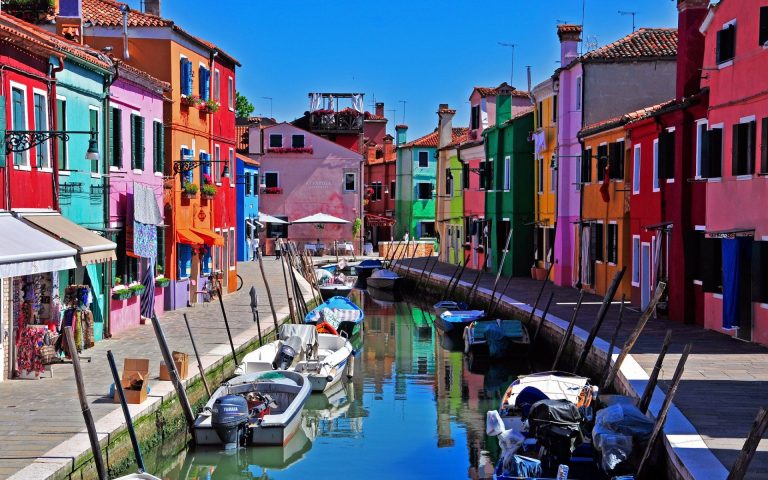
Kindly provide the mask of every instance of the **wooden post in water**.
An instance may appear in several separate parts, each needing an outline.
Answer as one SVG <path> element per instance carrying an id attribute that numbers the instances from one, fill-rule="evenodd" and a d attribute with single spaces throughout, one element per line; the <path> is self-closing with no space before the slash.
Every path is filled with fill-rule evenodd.
<path id="1" fill-rule="evenodd" d="M 192 431 L 194 427 L 195 418 L 190 404 L 177 370 L 160 323 L 156 315 L 152 315 L 152 325 L 166 366 L 173 385 L 176 390 L 179 401 L 190 431 Z M 237 360 L 235 356 L 235 365 L 237 364 Z"/>
<path id="2" fill-rule="evenodd" d="M 610 286 L 604 298 L 594 323 L 590 331 L 580 356 L 574 368 L 573 373 L 577 374 L 585 363 L 595 339 L 604 321 L 624 274 L 626 270 L 626 265 L 621 270 L 617 271 Z M 624 296 L 622 296 L 622 304 L 624 301 Z"/>
<path id="3" fill-rule="evenodd" d="M 638 409 L 644 414 L 646 413 L 650 404 L 658 379 L 665 357 L 670 345 L 672 336 L 672 331 L 670 328 L 666 333 L 662 346 L 647 384 L 641 397 L 638 404 Z"/>
<path id="4" fill-rule="evenodd" d="M 288 279 L 286 267 L 286 262 L 288 259 L 288 254 L 287 249 L 283 249 L 283 254 L 281 257 L 281 263 L 283 274 L 285 287 L 289 309 L 290 319 L 291 323 L 296 323 L 296 314 L 294 306 L 293 299 L 288 283 Z M 281 239 L 277 239 L 281 244 L 281 249 L 283 244 Z"/>
<path id="5" fill-rule="evenodd" d="M 557 352 L 554 359 L 551 370 L 555 371 L 561 357 L 572 334 L 584 296 L 584 291 L 581 289 L 576 306 L 568 326 L 562 338 Z"/>
<path id="6" fill-rule="evenodd" d="M 754 422 L 749 434 L 739 455 L 727 479 L 728 480 L 742 480 L 746 477 L 746 473 L 760 441 L 768 427 L 768 411 L 765 407 L 761 407 Z"/>
<path id="7" fill-rule="evenodd" d="M 613 353 L 618 336 L 623 323 L 624 309 L 624 302 L 621 303 L 620 309 L 618 318 L 616 326 L 612 335 L 605 364 L 603 369 L 601 371 L 601 378 L 605 378 L 609 372 Z"/>
<path id="8" fill-rule="evenodd" d="M 238 362 L 236 351 L 233 342 L 230 328 L 228 323 L 228 319 L 225 307 L 224 308 L 222 293 L 221 288 L 221 284 L 217 285 L 218 294 L 218 298 L 223 317 L 224 322 L 226 331 L 234 360 L 235 366 L 237 366 Z"/>
<path id="9" fill-rule="evenodd" d="M 262 256 L 260 254 L 258 257 L 258 261 L 261 274 L 264 284 L 273 317 L 274 323 L 274 331 L 276 335 L 278 328 L 278 321 L 276 312 L 268 280 L 266 276 L 263 264 Z"/>
<path id="10" fill-rule="evenodd" d="M 543 281 L 530 314 L 528 322 L 530 324 L 533 317 L 534 313 L 538 306 L 539 301 L 548 282 L 549 277 L 551 272 L 552 264 L 551 264 L 547 271 L 545 278 Z"/>
<path id="11" fill-rule="evenodd" d="M 183 316 L 188 333 L 190 337 L 191 342 L 196 359 L 200 376 L 201 374 L 202 381 L 208 397 L 210 398 L 211 392 L 206 379 L 205 371 L 202 364 L 200 356 L 197 349 L 196 345 L 186 313 L 184 313 Z"/>
<path id="12" fill-rule="evenodd" d="M 660 281 L 656 289 L 653 297 L 638 321 L 634 331 L 626 341 L 617 359 L 600 389 L 605 391 L 612 383 L 624 360 L 635 344 L 653 313 L 657 304 L 661 297 L 666 287 L 666 283 Z"/>
<path id="13" fill-rule="evenodd" d="M 685 347 L 681 357 L 675 370 L 671 385 L 667 392 L 661 408 L 656 418 L 656 422 L 639 465 L 636 477 L 639 480 L 644 479 L 645 470 L 657 439 L 663 428 L 667 415 L 680 383 L 684 371 L 684 367 L 692 347 L 692 343 L 688 343 Z"/>
<path id="14" fill-rule="evenodd" d="M 105 480 L 108 478 L 100 448 L 97 431 L 96 432 L 95 424 L 87 399 L 79 357 L 73 336 L 71 327 L 65 327 L 64 331 L 65 339 L 73 365 L 81 410 L 85 422 L 97 472 L 100 480 Z"/>
<path id="15" fill-rule="evenodd" d="M 541 318 L 537 325 L 535 332 L 531 340 L 531 345 L 535 344 L 539 334 L 542 327 L 545 322 L 550 306 L 554 296 L 554 292 L 550 292 L 550 295 L 544 310 Z"/>
<path id="16" fill-rule="evenodd" d="M 261 335 L 260 321 L 258 309 L 258 299 L 255 287 L 256 286 L 252 286 L 249 292 L 251 298 L 250 305 L 253 317 L 253 319 L 257 326 L 257 330 L 259 342 L 259 347 L 263 346 L 262 333 Z"/>

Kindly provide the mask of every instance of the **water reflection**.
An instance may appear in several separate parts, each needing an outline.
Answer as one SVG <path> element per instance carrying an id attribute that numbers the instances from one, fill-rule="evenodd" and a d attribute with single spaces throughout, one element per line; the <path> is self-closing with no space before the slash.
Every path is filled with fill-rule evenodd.
<path id="1" fill-rule="evenodd" d="M 514 377 L 527 371 L 513 365 L 490 365 L 477 361 L 470 366 L 458 345 L 453 345 L 433 326 L 434 318 L 428 310 L 420 308 L 407 298 L 403 300 L 376 292 L 353 292 L 352 297 L 366 312 L 364 339 L 358 353 L 355 379 L 321 395 L 313 395 L 305 406 L 301 429 L 285 448 L 244 448 L 229 456 L 217 450 L 188 449 L 184 461 L 169 469 L 163 477 L 169 479 L 211 479 L 224 478 L 295 479 L 299 478 L 332 479 L 342 477 L 374 479 L 407 478 L 481 478 L 482 464 L 495 461 L 498 454 L 497 440 L 485 436 L 485 411 L 497 407 L 506 388 Z"/>

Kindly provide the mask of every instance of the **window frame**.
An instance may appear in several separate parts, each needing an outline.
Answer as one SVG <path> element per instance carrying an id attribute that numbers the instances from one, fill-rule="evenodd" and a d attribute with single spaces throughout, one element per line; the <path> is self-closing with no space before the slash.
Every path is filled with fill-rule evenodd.
<path id="1" fill-rule="evenodd" d="M 396 195 L 396 184 L 397 186 L 396 180 L 391 180 L 390 183 L 390 188 L 389 195 L 391 199 L 394 199 Z"/>
<path id="2" fill-rule="evenodd" d="M 52 130 L 51 125 L 48 104 L 48 93 L 41 89 L 33 88 L 32 102 L 35 130 L 42 131 Z M 42 172 L 53 172 L 51 154 L 51 144 L 50 140 L 46 140 L 35 147 L 36 168 Z M 37 109 L 36 101 L 37 97 L 42 98 L 42 109 L 44 124 L 43 126 L 38 126 Z M 46 166 L 41 166 L 41 162 L 45 162 Z"/>
<path id="3" fill-rule="evenodd" d="M 344 193 L 351 193 L 357 190 L 357 172 L 343 172 L 343 189 Z M 348 188 L 348 178 L 350 175 L 352 178 L 352 189 Z"/>
<path id="4" fill-rule="evenodd" d="M 230 182 L 230 188 L 235 188 L 236 184 L 235 180 L 236 176 L 236 162 L 235 149 L 229 146 L 228 155 L 228 162 L 229 170 L 227 178 L 229 178 Z"/>
<path id="5" fill-rule="evenodd" d="M 234 87 L 234 79 L 232 76 L 228 76 L 227 80 L 228 94 L 228 107 L 230 111 L 234 111 L 235 98 Z"/>
<path id="6" fill-rule="evenodd" d="M 505 156 L 504 160 L 503 171 L 503 178 L 502 187 L 504 191 L 509 191 L 511 187 L 511 177 L 510 179 L 511 171 L 511 156 Z"/>
<path id="7" fill-rule="evenodd" d="M 96 112 L 96 127 L 95 132 L 96 140 L 99 151 L 102 152 L 103 150 L 101 139 L 101 133 L 99 128 L 98 128 L 101 121 L 99 113 L 100 113 L 100 108 L 96 106 L 92 105 L 88 105 L 89 121 L 90 123 L 91 112 Z M 89 169 L 91 173 L 91 177 L 95 178 L 99 178 L 101 174 L 101 160 L 91 160 L 90 162 Z M 94 164 L 97 167 L 95 172 L 93 168 Z"/>
<path id="8" fill-rule="evenodd" d="M 283 148 L 283 144 L 284 142 L 282 133 L 270 133 L 269 136 L 268 140 L 269 144 L 268 148 Z M 279 136 L 279 140 L 280 144 L 276 146 L 277 145 L 273 145 L 273 139 L 278 138 Z"/>
<path id="9" fill-rule="evenodd" d="M 696 130 L 695 162 L 695 167 L 694 178 L 698 180 L 702 179 L 702 161 L 703 149 L 702 147 L 704 139 L 704 135 L 702 135 L 702 126 L 706 132 L 709 130 L 709 123 L 707 118 L 695 120 Z"/>
<path id="10" fill-rule="evenodd" d="M 28 90 L 27 86 L 10 80 L 9 85 L 11 92 L 10 102 L 11 104 L 11 117 L 7 123 L 11 126 L 10 130 L 23 131 L 29 130 L 30 121 L 29 116 L 29 109 L 27 96 Z M 31 152 L 29 149 L 22 152 L 15 152 L 10 155 L 13 160 L 13 168 L 17 170 L 31 171 Z M 13 90 L 21 91 L 24 120 L 24 126 L 16 125 L 15 118 L 14 109 Z"/>
<path id="11" fill-rule="evenodd" d="M 537 161 L 537 195 L 543 195 L 544 191 L 544 176 L 545 178 L 544 169 L 544 159 L 540 157 Z"/>
<path id="12" fill-rule="evenodd" d="M 213 159 L 212 163 L 218 167 L 221 163 L 221 148 L 220 144 L 214 144 Z M 212 178 L 218 187 L 222 185 L 222 180 L 221 169 L 216 168 L 213 172 Z"/>
<path id="13" fill-rule="evenodd" d="M 279 171 L 266 171 L 264 172 L 263 173 L 263 177 L 265 188 L 280 188 L 280 175 Z M 269 186 L 268 177 L 270 175 L 275 175 L 276 183 L 277 184 L 271 187 Z"/>
<path id="14" fill-rule="evenodd" d="M 640 235 L 633 235 L 632 238 L 632 272 L 631 285 L 636 287 L 640 287 L 640 272 L 641 242 Z"/>
<path id="15" fill-rule="evenodd" d="M 617 221 L 609 221 L 607 226 L 605 235 L 606 237 L 606 250 L 605 259 L 608 264 L 614 266 L 618 264 L 619 260 L 619 247 L 618 243 L 619 231 Z M 611 235 L 611 231 L 613 231 L 613 235 Z"/>
<path id="16" fill-rule="evenodd" d="M 731 130 L 732 134 L 732 156 L 731 154 L 732 169 L 731 174 L 738 179 L 745 179 L 752 178 L 756 172 L 757 150 L 757 125 L 756 116 L 742 117 L 739 122 L 734 124 Z M 745 127 L 747 144 L 744 148 L 745 157 L 744 160 L 746 170 L 737 169 L 742 162 L 740 156 L 742 147 L 740 140 L 737 136 L 737 129 L 741 129 Z"/>
<path id="17" fill-rule="evenodd" d="M 56 94 L 56 129 L 62 131 L 67 131 L 67 100 L 66 96 Z M 68 144 L 70 142 L 58 138 L 57 165 L 59 175 L 69 175 L 68 166 L 69 157 Z M 60 113 L 62 105 L 64 111 Z"/>
<path id="18" fill-rule="evenodd" d="M 419 150 L 421 151 L 417 151 L 417 157 L 418 167 L 421 168 L 429 168 L 429 151 L 423 150 Z M 423 156 L 426 160 L 425 165 L 422 164 L 422 154 L 423 154 Z"/>
<path id="19" fill-rule="evenodd" d="M 659 166 L 659 139 L 657 138 L 653 140 L 653 184 L 652 192 L 659 192 L 660 190 Z"/>
<path id="20" fill-rule="evenodd" d="M 221 75 L 219 69 L 215 67 L 213 77 L 213 95 L 215 101 L 220 102 L 221 97 L 220 93 L 221 85 L 220 79 Z"/>
<path id="21" fill-rule="evenodd" d="M 432 191 L 433 186 L 431 182 L 417 182 L 417 192 L 416 198 L 417 200 L 426 201 L 432 200 L 434 197 Z M 422 185 L 428 186 L 428 189 L 424 189 L 428 192 L 429 197 L 425 198 L 422 197 Z"/>
<path id="22" fill-rule="evenodd" d="M 632 195 L 639 195 L 642 183 L 641 179 L 642 169 L 642 145 L 638 143 L 633 146 L 633 168 L 632 191 Z"/>
<path id="23" fill-rule="evenodd" d="M 156 118 L 152 120 L 153 130 L 153 170 L 156 176 L 163 176 L 165 169 L 165 160 L 164 155 L 165 139 L 165 135 L 163 123 L 161 119 Z M 156 168 L 160 166 L 160 171 Z"/>
<path id="24" fill-rule="evenodd" d="M 723 24 L 721 29 L 716 32 L 716 52 L 715 59 L 718 69 L 730 66 L 735 58 L 736 52 L 736 46 L 737 24 L 736 19 L 733 19 Z M 727 58 L 721 57 L 721 35 L 727 30 L 733 28 L 732 49 L 731 56 Z"/>
<path id="25" fill-rule="evenodd" d="M 301 134 L 292 134 L 291 137 L 291 144 L 292 148 L 306 148 L 306 139 L 305 135 Z M 301 140 L 301 145 L 299 146 L 296 145 L 296 141 L 299 137 Z"/>
<path id="26" fill-rule="evenodd" d="M 575 85 L 575 111 L 581 111 L 583 102 L 583 78 L 584 77 L 580 76 L 576 78 Z"/>

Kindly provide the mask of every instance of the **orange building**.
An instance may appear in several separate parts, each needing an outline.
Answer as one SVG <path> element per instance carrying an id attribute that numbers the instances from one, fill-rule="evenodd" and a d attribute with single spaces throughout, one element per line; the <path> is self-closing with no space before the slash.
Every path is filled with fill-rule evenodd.
<path id="1" fill-rule="evenodd" d="M 173 22 L 160 16 L 159 2 L 147 2 L 146 7 L 152 14 L 133 11 L 124 4 L 108 0 L 83 0 L 83 19 L 93 26 L 84 30 L 85 42 L 98 49 L 112 47 L 113 56 L 171 84 L 171 92 L 164 109 L 165 144 L 164 148 L 165 166 L 164 205 L 167 228 L 164 237 L 167 273 L 173 283 L 166 296 L 166 309 L 173 309 L 196 302 L 208 275 L 219 270 L 226 289 L 231 292 L 236 286 L 236 226 L 234 149 L 235 145 L 234 105 L 235 69 L 240 63 L 214 45 L 187 32 Z M 231 122 L 231 128 L 214 127 L 214 120 L 224 123 Z M 127 21 L 127 36 L 122 30 Z"/>

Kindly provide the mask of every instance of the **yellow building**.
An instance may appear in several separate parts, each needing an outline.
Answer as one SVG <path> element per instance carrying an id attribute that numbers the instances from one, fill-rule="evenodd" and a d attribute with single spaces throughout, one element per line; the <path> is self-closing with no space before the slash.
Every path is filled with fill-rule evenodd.
<path id="1" fill-rule="evenodd" d="M 555 236 L 555 228 L 557 193 L 557 176 L 555 171 L 557 146 L 557 95 L 553 79 L 548 79 L 533 88 L 533 95 L 535 103 L 535 128 L 532 138 L 534 144 L 535 166 L 535 213 L 534 244 L 535 262 L 532 273 L 542 279 L 549 267 L 553 255 Z"/>

